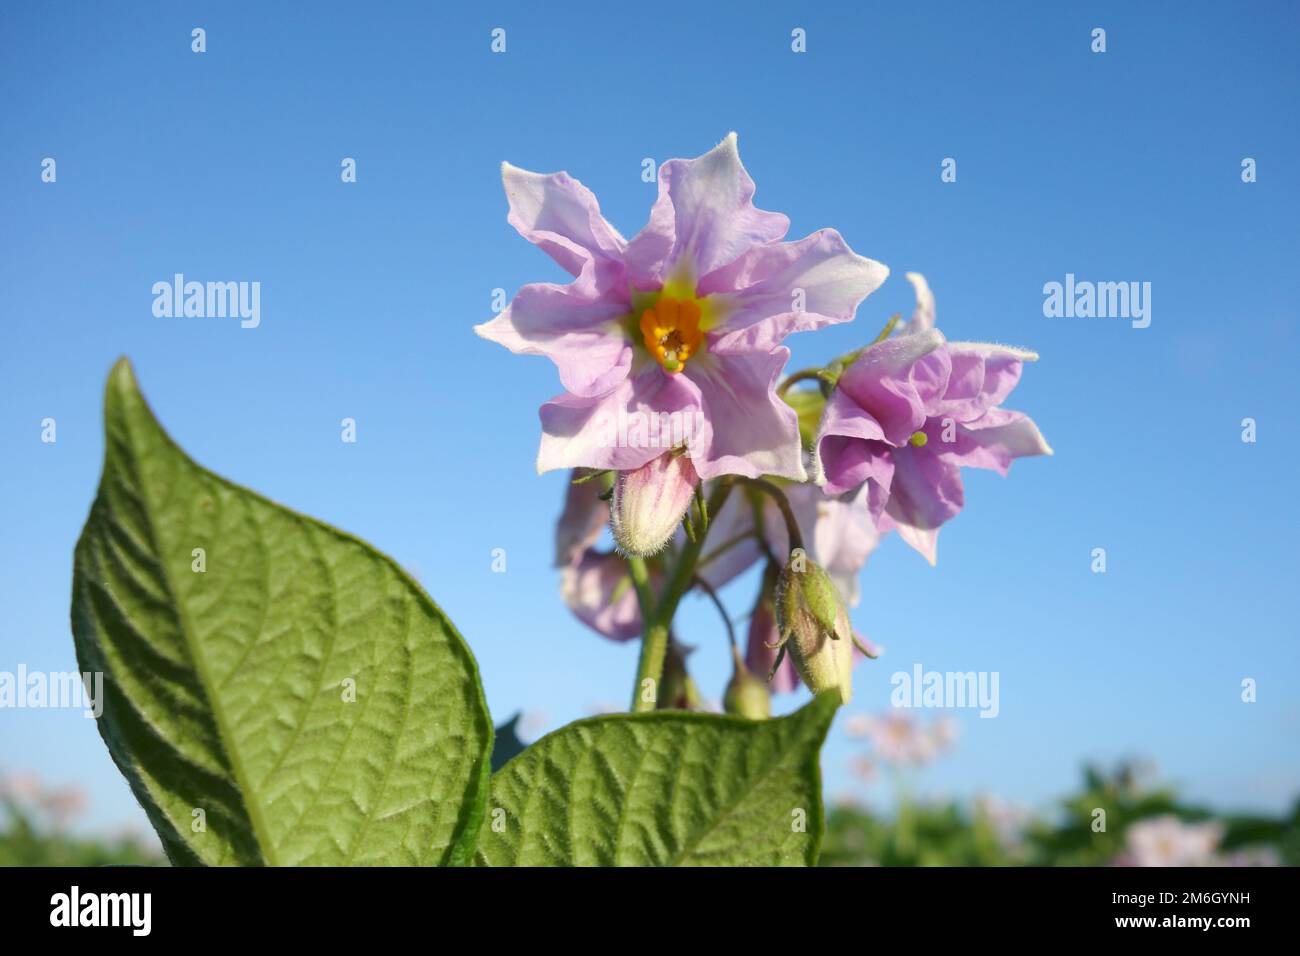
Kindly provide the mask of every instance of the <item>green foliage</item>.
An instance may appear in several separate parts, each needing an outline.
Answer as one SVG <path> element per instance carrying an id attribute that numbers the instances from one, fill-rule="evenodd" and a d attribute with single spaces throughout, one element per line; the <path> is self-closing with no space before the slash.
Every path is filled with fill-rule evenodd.
<path id="1" fill-rule="evenodd" d="M 1300 865 L 1300 803 L 1284 818 L 1214 814 L 1204 808 L 1183 803 L 1170 788 L 1146 786 L 1129 763 L 1109 772 L 1086 766 L 1081 788 L 1061 801 L 1061 812 L 1048 818 L 1026 814 L 1023 819 L 998 821 L 986 808 L 969 809 L 957 803 L 920 804 L 904 799 L 890 819 L 855 806 L 839 806 L 830 811 L 820 863 L 826 866 L 988 866 L 1011 865 L 1058 866 L 1110 866 L 1124 857 L 1128 829 L 1142 821 L 1169 815 L 1190 824 L 1216 819 L 1225 833 L 1217 848 L 1218 860 L 1231 861 L 1234 851 L 1266 849 L 1277 853 L 1276 860 L 1285 865 Z M 1105 810 L 1105 830 L 1094 829 L 1095 810 Z"/>
<path id="2" fill-rule="evenodd" d="M 815 863 L 823 828 L 818 753 L 839 701 L 834 694 L 823 695 L 788 717 L 763 722 L 718 715 L 669 712 L 601 717 L 574 723 L 536 742 L 493 777 L 489 813 L 479 840 L 477 862 L 482 865 L 797 865 Z"/>
<path id="3" fill-rule="evenodd" d="M 101 485 L 76 551 L 71 621 L 81 670 L 105 672 L 105 710 L 98 724 L 109 750 L 154 824 L 172 861 L 185 864 L 441 864 L 467 861 L 483 814 L 493 733 L 474 659 L 448 618 L 396 564 L 360 540 L 279 506 L 199 467 L 168 438 L 145 404 L 125 359 L 112 370 L 105 397 L 106 453 Z"/>
<path id="4" fill-rule="evenodd" d="M 4 801 L 2 805 L 4 812 L 0 817 L 4 824 L 0 829 L 0 867 L 96 866 L 115 865 L 158 865 L 166 862 L 161 856 L 131 836 L 110 838 L 77 836 L 42 827 L 33 817 L 14 802 Z"/>
<path id="5" fill-rule="evenodd" d="M 820 861 L 822 866 L 1002 866 L 1022 862 L 1000 844 L 991 826 L 955 803 L 933 806 L 906 804 L 891 821 L 878 817 L 858 807 L 842 806 L 834 808 L 828 815 L 827 833 Z"/>

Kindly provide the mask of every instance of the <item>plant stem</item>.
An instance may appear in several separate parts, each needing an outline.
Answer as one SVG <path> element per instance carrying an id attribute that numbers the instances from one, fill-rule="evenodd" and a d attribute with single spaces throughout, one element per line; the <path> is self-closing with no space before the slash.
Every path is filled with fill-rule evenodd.
<path id="1" fill-rule="evenodd" d="M 771 481 L 761 478 L 742 478 L 741 481 L 765 493 L 776 503 L 786 524 L 790 550 L 803 550 L 803 540 L 795 517 L 787 497 L 782 489 Z"/>
<path id="2" fill-rule="evenodd" d="M 809 368 L 793 373 L 782 382 L 777 390 L 777 395 L 784 396 L 791 386 L 801 381 L 814 380 L 821 382 L 824 370 L 820 368 Z"/>
<path id="3" fill-rule="evenodd" d="M 695 568 L 707 534 L 701 530 L 683 549 L 652 613 L 643 613 L 642 643 L 631 708 L 633 712 L 649 712 L 655 709 L 670 633 L 671 623 L 679 603 L 695 576 Z M 708 500 L 708 514 L 718 514 L 733 483 L 728 477 L 719 480 Z"/>
<path id="4" fill-rule="evenodd" d="M 652 613 L 654 606 L 654 596 L 650 585 L 647 567 L 644 558 L 632 556 L 627 558 L 630 575 L 637 598 L 643 622 Z"/>
<path id="5" fill-rule="evenodd" d="M 725 606 L 722 602 L 715 589 L 702 577 L 696 574 L 693 585 L 701 590 L 711 601 L 720 614 L 726 630 L 729 642 L 734 650 L 737 645 L 734 626 Z"/>

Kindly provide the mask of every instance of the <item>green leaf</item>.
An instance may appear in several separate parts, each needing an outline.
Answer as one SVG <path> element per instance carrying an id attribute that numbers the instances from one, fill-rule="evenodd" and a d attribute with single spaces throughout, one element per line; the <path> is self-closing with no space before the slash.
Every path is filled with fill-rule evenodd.
<path id="1" fill-rule="evenodd" d="M 106 394 L 106 453 L 100 488 L 76 550 L 71 621 L 81 670 L 104 672 L 104 712 L 97 725 L 174 863 L 243 865 L 422 864 L 467 863 L 483 816 L 493 732 L 474 658 L 449 620 L 397 564 L 354 537 L 282 507 L 200 468 L 167 437 L 138 391 L 129 363 L 123 358 L 110 373 Z"/>
<path id="2" fill-rule="evenodd" d="M 760 722 L 720 715 L 666 712 L 604 716 L 573 723 L 537 741 L 493 776 L 488 815 L 478 840 L 477 865 L 812 865 L 817 859 L 823 827 L 818 753 L 839 702 L 836 694 L 820 696 L 789 717 Z"/>

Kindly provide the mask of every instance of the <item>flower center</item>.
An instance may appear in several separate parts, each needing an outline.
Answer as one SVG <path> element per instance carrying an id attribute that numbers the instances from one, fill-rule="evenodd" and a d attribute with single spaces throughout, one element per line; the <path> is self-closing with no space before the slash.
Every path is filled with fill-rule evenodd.
<path id="1" fill-rule="evenodd" d="M 687 359 L 701 349 L 705 338 L 700 328 L 701 311 L 698 303 L 692 299 L 677 299 L 667 296 L 661 296 L 641 313 L 639 326 L 645 346 L 668 373 L 679 373 Z"/>
<path id="2" fill-rule="evenodd" d="M 912 446 L 917 448 L 924 447 L 928 442 L 928 435 L 923 431 L 918 430 L 910 436 L 909 441 Z"/>

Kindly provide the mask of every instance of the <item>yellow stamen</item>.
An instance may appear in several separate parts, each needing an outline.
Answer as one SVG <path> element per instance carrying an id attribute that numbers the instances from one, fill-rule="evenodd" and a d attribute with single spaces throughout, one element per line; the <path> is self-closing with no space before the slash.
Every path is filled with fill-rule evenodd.
<path id="1" fill-rule="evenodd" d="M 909 443 L 914 447 L 920 448 L 925 446 L 928 441 L 928 437 L 925 432 L 919 430 L 910 435 Z"/>
<path id="2" fill-rule="evenodd" d="M 685 362 L 702 347 L 704 340 L 700 327 L 701 311 L 698 303 L 692 299 L 680 300 L 661 295 L 657 301 L 642 312 L 639 324 L 645 346 L 667 372 L 674 373 L 682 371 Z"/>

